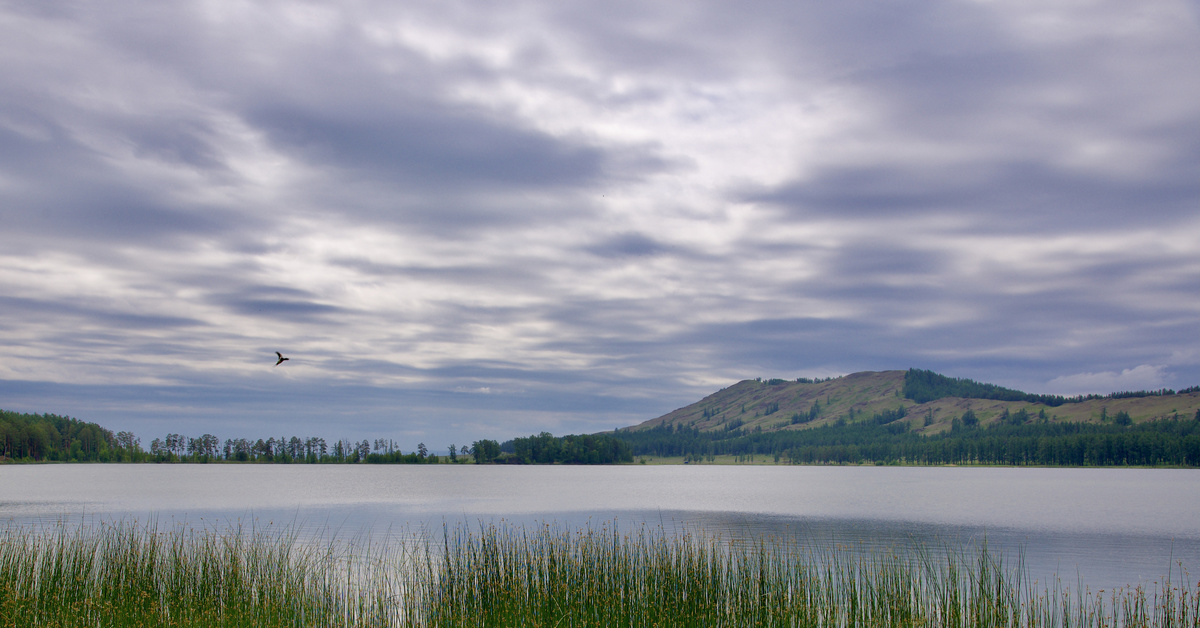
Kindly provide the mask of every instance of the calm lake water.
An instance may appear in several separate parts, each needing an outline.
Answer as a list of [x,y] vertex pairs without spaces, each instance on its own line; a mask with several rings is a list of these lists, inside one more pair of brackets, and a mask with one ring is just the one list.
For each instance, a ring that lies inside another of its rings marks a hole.
[[634,529],[646,524],[673,532],[702,532],[735,541],[766,535],[817,548],[844,547],[873,552],[919,545],[943,548],[970,547],[982,541],[1011,558],[1022,554],[1030,576],[1044,582],[1056,575],[1074,590],[1081,585],[1096,589],[1157,582],[1170,570],[1180,578],[1179,563],[1200,575],[1200,470],[741,466],[500,467],[467,465],[406,466],[342,465],[106,465],[0,465],[0,520],[15,525],[122,519],[216,526],[239,522],[280,526],[294,524],[315,534],[388,536],[426,534],[439,538],[444,524],[506,522],[519,526],[549,522],[574,528],[615,521],[619,527]]

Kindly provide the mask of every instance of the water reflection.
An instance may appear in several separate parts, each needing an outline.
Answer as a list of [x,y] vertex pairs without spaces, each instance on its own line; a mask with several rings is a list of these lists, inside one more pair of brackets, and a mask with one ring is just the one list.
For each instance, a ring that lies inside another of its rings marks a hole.
[[424,467],[349,465],[52,465],[0,467],[0,518],[21,525],[120,519],[215,528],[226,526],[292,527],[311,540],[369,538],[373,543],[418,539],[440,541],[445,527],[486,525],[594,527],[611,522],[630,532],[645,526],[672,534],[689,532],[740,544],[765,537],[819,553],[842,548],[853,552],[968,551],[984,542],[1013,566],[1022,560],[1030,578],[1045,582],[1056,575],[1074,588],[1081,582],[1094,589],[1157,581],[1178,562],[1200,570],[1200,500],[1179,500],[1200,488],[1200,470],[1132,470],[780,467],[478,467],[473,465]]

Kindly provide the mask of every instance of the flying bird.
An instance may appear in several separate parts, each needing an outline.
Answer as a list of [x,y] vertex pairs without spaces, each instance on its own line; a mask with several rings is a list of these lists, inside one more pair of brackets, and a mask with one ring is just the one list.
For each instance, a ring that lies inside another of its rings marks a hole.
[[288,360],[291,358],[283,357],[282,354],[278,351],[275,352],[278,357],[278,359],[275,365],[276,366],[277,366],[283,362]]

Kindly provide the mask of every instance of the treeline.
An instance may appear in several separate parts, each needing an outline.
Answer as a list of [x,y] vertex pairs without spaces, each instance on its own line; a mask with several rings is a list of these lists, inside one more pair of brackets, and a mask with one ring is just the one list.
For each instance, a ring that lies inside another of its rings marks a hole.
[[632,462],[629,444],[607,435],[570,435],[558,438],[546,432],[526,438],[518,438],[503,443],[488,439],[475,440],[470,446],[449,444],[441,455],[428,449],[425,443],[419,443],[414,451],[404,452],[391,439],[327,441],[320,437],[271,437],[264,439],[231,438],[223,440],[208,433],[194,437],[176,433],[153,439],[145,450],[140,439],[131,432],[112,432],[96,424],[51,414],[27,414],[0,410],[0,461],[38,462],[51,461],[76,462],[107,462],[204,463],[222,461],[287,464],[351,463],[382,464],[429,464],[474,462],[480,464],[607,464]]
[[383,439],[354,441],[340,440],[330,445],[322,438],[280,437],[254,441],[242,438],[221,441],[210,433],[194,438],[169,433],[165,439],[154,439],[147,460],[157,462],[207,462],[217,460],[275,463],[310,463],[427,464],[473,462],[479,464],[608,464],[633,461],[629,445],[606,435],[570,435],[559,438],[545,431],[537,436],[514,439],[501,444],[495,440],[485,439],[474,441],[470,447],[452,444],[447,447],[447,454],[439,456],[429,451],[424,443],[419,443],[415,451],[406,453],[397,448],[394,441]]
[[910,369],[906,372],[903,390],[904,397],[919,404],[926,403],[947,397],[957,397],[1019,402],[1039,403],[1052,407],[1091,400],[1106,399],[1118,399],[1185,394],[1200,391],[1200,386],[1191,387],[1177,392],[1166,388],[1154,391],[1133,391],[1117,392],[1106,395],[1083,395],[1068,397],[1059,395],[1033,394],[989,384],[977,382],[964,378],[951,378],[929,370]]
[[86,422],[70,417],[51,414],[31,414],[0,410],[0,460],[41,461],[128,461],[133,452],[125,446],[134,440],[133,435],[127,432],[114,433],[96,424]]
[[917,464],[921,465],[972,464],[1071,466],[1200,466],[1200,412],[1193,418],[1155,420],[1135,424],[1118,415],[1110,424],[1055,423],[1018,411],[984,428],[970,410],[954,422],[951,431],[925,437],[910,430],[903,407],[874,415],[871,420],[849,423],[842,421],[807,430],[707,432],[684,426],[663,426],[641,431],[620,430],[615,436],[629,443],[635,456],[681,456],[690,461],[705,461],[719,455],[771,457],[774,461],[801,464]]
[[234,438],[222,440],[212,434],[190,437],[179,434],[167,434],[165,438],[154,438],[142,461],[155,462],[199,462],[228,461],[288,464],[344,463],[435,464],[444,461],[457,462],[469,455],[469,450],[451,445],[449,455],[442,457],[431,454],[424,443],[419,443],[415,452],[404,453],[389,439],[362,440],[357,442],[344,439],[329,444],[324,438],[316,437],[301,438],[297,436],[261,439]]
[[537,435],[524,438],[518,438],[505,442],[501,447],[501,455],[497,457],[496,462],[506,462],[518,464],[611,464],[632,462],[633,456],[632,449],[628,443],[606,434],[588,435],[569,435],[562,437],[555,437],[546,431]]

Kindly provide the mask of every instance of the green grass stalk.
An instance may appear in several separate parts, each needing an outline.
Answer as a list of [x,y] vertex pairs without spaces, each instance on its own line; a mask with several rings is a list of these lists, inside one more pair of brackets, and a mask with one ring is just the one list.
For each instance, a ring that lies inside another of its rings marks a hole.
[[94,527],[58,525],[46,530],[10,528],[0,532],[0,626],[24,627],[187,626],[253,627],[300,626],[399,626],[395,597],[385,590],[389,583],[379,578],[356,578],[352,563],[370,564],[348,555],[352,548],[331,544],[323,546],[301,545],[293,533],[279,533],[233,528],[222,532],[181,527],[161,532],[156,526],[117,522]]
[[317,543],[301,541],[294,529],[270,530],[231,528],[221,531],[116,522],[95,526],[0,529],[0,627],[46,626],[55,628],[136,626],[259,627],[694,627],[861,627],[1200,628],[1200,587],[1182,567],[1159,583],[1111,591],[1069,590],[1059,581],[1040,587],[1025,576],[1021,558],[1011,568],[986,547],[942,552],[927,548],[864,555],[841,549],[811,551],[769,538],[736,543],[694,534],[672,534],[646,527],[621,531],[614,523],[574,530],[552,525],[518,527],[505,524],[445,527],[440,543],[373,547],[369,541]]

